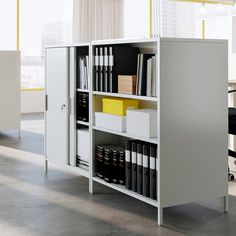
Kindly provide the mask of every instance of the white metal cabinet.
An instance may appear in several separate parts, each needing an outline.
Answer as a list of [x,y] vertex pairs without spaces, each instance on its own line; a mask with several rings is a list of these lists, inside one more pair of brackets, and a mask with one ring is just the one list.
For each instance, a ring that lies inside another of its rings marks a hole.
[[49,161],[58,164],[64,165],[68,163],[69,153],[68,143],[69,143],[68,135],[69,123],[68,96],[69,90],[68,86],[69,70],[69,49],[65,47],[66,48],[50,48],[46,49],[46,97],[47,95],[46,104],[46,138],[45,142],[46,148],[46,156]]

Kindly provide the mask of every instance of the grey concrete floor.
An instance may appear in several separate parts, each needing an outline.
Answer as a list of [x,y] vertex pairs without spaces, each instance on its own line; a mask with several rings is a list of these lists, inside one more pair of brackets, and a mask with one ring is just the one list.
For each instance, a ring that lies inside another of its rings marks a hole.
[[155,208],[132,198],[107,188],[98,184],[95,185],[95,194],[91,196],[88,192],[88,179],[69,172],[56,166],[50,165],[48,176],[44,175],[43,162],[43,117],[40,113],[39,115],[30,115],[22,117],[22,138],[18,141],[15,131],[0,131],[0,235],[7,236],[31,236],[60,235],[65,236],[82,235],[93,235],[98,236],[109,235],[135,235],[139,236],[146,235],[236,235],[236,183],[231,183],[229,187],[230,192],[229,205],[230,211],[227,215],[223,213],[223,205],[222,199],[212,199],[207,202],[203,202],[168,208],[164,210],[164,227],[157,227],[156,217],[157,213]]

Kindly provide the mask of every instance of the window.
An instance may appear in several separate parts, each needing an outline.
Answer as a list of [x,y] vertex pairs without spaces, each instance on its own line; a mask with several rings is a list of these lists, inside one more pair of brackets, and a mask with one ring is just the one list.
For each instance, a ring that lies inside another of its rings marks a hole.
[[0,50],[15,50],[16,48],[16,13],[15,15],[16,9],[16,1],[14,0],[0,0],[0,27],[1,31],[0,44]]
[[[163,0],[162,9],[163,14],[162,15],[162,33],[164,37],[191,38],[202,38],[202,19],[200,13],[201,3],[194,3],[178,2],[170,0]],[[232,36],[231,28],[231,24],[232,18],[229,13],[232,6],[223,5],[222,7],[225,12],[225,15],[221,14],[221,16],[217,15],[217,7],[219,7],[219,4],[206,4],[205,7],[207,10],[207,16],[205,19],[205,38],[218,39],[228,39]]]
[[124,0],[124,38],[136,38],[149,37],[149,16],[150,18],[149,12],[149,8],[150,0]]
[[[20,0],[20,47],[22,55],[21,79],[22,79],[21,83],[22,87],[27,88],[44,87],[45,78],[44,59],[44,52],[45,46],[64,44],[72,43],[72,28],[73,6],[73,0],[42,0],[38,1],[26,0]],[[0,0],[5,2],[4,0]]]

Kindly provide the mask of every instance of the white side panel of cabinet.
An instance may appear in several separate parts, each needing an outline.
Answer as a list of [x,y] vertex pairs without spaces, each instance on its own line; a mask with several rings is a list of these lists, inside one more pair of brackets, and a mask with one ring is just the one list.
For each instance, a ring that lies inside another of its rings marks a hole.
[[228,68],[227,41],[178,40],[174,40],[162,39],[160,47],[160,107],[160,204],[164,207],[175,205],[228,195],[227,182],[227,163],[228,157],[227,152],[228,138],[227,133],[228,129],[227,92]]

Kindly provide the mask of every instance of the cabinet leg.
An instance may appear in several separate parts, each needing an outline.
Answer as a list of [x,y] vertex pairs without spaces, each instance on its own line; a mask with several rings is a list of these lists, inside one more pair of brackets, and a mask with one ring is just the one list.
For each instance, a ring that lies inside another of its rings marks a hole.
[[228,213],[228,195],[226,196],[224,196],[224,212],[227,213]]
[[163,208],[162,207],[158,207],[158,225],[161,226],[163,225]]
[[20,126],[17,130],[17,138],[20,139],[21,137],[21,130]]
[[45,159],[45,162],[44,171],[46,175],[48,172],[48,161],[49,160]]
[[89,180],[89,193],[93,194],[93,181],[91,177]]

